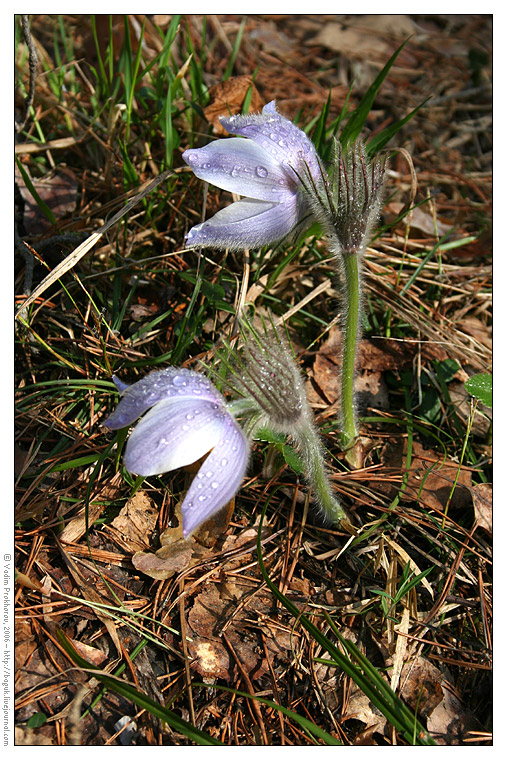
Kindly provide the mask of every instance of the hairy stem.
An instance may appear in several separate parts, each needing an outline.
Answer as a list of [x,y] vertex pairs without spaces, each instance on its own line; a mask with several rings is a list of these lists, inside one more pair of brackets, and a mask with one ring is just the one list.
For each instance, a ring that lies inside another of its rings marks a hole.
[[308,423],[302,427],[295,430],[292,435],[298,445],[298,449],[304,464],[307,478],[314,492],[316,500],[322,509],[326,517],[331,523],[336,524],[348,519],[344,509],[333,493],[325,468],[321,444],[317,433],[312,425]]
[[342,257],[345,280],[345,293],[346,313],[344,329],[341,386],[341,446],[346,450],[352,447],[358,436],[358,430],[354,392],[354,383],[355,365],[359,331],[361,302],[359,269],[360,263],[360,256],[358,252],[349,253],[345,251]]

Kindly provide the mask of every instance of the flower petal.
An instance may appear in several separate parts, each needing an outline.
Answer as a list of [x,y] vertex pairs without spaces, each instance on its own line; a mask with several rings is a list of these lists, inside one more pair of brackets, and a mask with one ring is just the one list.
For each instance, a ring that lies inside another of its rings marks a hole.
[[237,138],[230,138],[212,142],[199,149],[189,149],[183,153],[183,158],[197,177],[225,190],[259,200],[283,202],[289,193],[294,192],[295,180],[279,163],[256,142]]
[[223,403],[223,398],[204,375],[189,370],[172,367],[152,372],[134,384],[127,386],[120,381],[115,383],[119,391],[123,396],[114,413],[102,424],[114,430],[130,425],[148,409],[156,403],[166,398],[179,397],[189,397],[193,399],[203,399]]
[[235,250],[265,246],[277,242],[291,233],[300,220],[302,205],[297,196],[292,196],[287,202],[274,204],[246,198],[234,203],[221,210],[207,221],[192,228],[187,235],[186,243],[188,247],[203,246]]
[[232,417],[227,416],[224,425],[223,436],[205,461],[195,477],[182,505],[183,527],[183,535],[185,539],[202,523],[223,507],[236,493],[240,486],[248,463],[249,447],[244,434]]
[[171,398],[159,402],[142,418],[128,439],[124,461],[125,467],[131,472],[145,477],[164,473],[195,462],[214,447],[223,436],[226,423],[230,416],[224,405],[209,400],[186,398]]
[[322,179],[322,174],[317,154],[313,144],[306,134],[292,122],[280,114],[276,108],[275,101],[272,101],[263,108],[262,114],[237,115],[220,119],[222,126],[230,133],[249,138],[258,144],[280,164],[292,166],[301,175],[307,166],[316,182],[320,183]]

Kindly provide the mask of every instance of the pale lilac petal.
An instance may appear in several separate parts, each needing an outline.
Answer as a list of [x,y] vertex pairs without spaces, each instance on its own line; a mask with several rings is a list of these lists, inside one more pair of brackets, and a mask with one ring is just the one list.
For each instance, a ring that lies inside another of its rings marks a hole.
[[214,447],[223,437],[226,424],[231,417],[223,404],[208,400],[177,397],[164,400],[157,403],[139,422],[128,439],[124,461],[125,466],[129,472],[146,477],[164,473],[195,462]]
[[183,158],[197,177],[222,189],[258,200],[283,202],[289,193],[295,192],[296,179],[292,173],[288,173],[273,157],[254,141],[237,138],[231,138],[213,142],[199,149],[189,149],[183,153]]
[[227,416],[225,423],[222,437],[205,461],[195,477],[182,505],[183,527],[183,535],[186,539],[200,524],[208,519],[230,501],[239,489],[247,466],[249,450],[248,444],[244,434],[232,417]]
[[166,398],[179,397],[189,397],[193,399],[205,399],[223,403],[223,399],[206,377],[190,370],[170,367],[152,372],[137,382],[128,386],[120,381],[117,385],[119,391],[123,396],[117,408],[103,424],[107,427],[114,430],[122,428],[129,425],[156,403]]
[[117,390],[120,394],[120,395],[124,393],[130,386],[130,384],[125,383],[119,378],[115,375],[113,375],[112,378]]
[[276,109],[275,101],[272,101],[263,108],[262,114],[254,114],[238,115],[220,118],[220,122],[229,133],[249,138],[271,155],[276,162],[286,166],[290,164],[301,176],[307,166],[315,181],[320,183],[323,179],[315,147],[307,135],[292,122],[281,115]]
[[257,200],[243,199],[230,205],[205,222],[192,228],[187,235],[186,243],[190,248],[198,246],[237,250],[244,248],[260,247],[278,242],[291,233],[300,220],[302,204],[298,196],[292,196],[284,203],[272,204]]

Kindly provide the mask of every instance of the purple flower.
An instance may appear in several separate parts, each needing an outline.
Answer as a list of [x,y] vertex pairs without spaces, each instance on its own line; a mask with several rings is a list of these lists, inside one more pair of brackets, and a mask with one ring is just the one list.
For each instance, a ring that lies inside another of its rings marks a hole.
[[221,210],[209,220],[192,228],[187,235],[187,245],[194,248],[199,246],[236,249],[247,247],[259,247],[277,242],[303,228],[309,221],[309,205],[306,193],[302,192],[301,177],[317,188],[323,187],[325,176],[313,144],[303,131],[279,113],[273,101],[265,106],[261,114],[240,115],[219,119],[226,130],[242,137],[217,140],[199,149],[189,149],[183,153],[183,158],[192,169],[196,176],[220,188],[246,197]]
[[226,407],[226,401],[205,376],[189,370],[171,367],[151,373],[129,387],[114,377],[114,381],[122,397],[117,408],[103,425],[115,430],[128,426],[144,414],[128,439],[124,461],[125,467],[134,474],[148,476],[164,473],[192,463],[211,451],[195,477],[182,505],[183,533],[185,538],[229,501],[239,489],[248,462],[249,446],[244,434]]

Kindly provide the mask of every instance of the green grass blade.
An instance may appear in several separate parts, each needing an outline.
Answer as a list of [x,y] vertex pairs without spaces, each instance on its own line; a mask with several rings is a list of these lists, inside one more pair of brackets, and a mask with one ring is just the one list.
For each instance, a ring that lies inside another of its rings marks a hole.
[[[252,699],[271,708],[276,710],[300,725],[311,737],[319,739],[327,745],[334,746],[343,746],[343,743],[307,718],[270,700],[245,692],[233,688],[220,685],[214,685],[213,688],[228,692],[244,698]],[[209,684],[193,682],[193,686],[205,687],[210,688]],[[330,661],[324,660],[325,664],[328,665]]]
[[360,103],[350,117],[340,135],[340,141],[343,147],[345,148],[358,137],[363,128],[379,90],[387,76],[396,59],[409,40],[411,38],[407,38],[394,53],[376,78],[363,97]]
[[401,290],[399,295],[404,295],[409,289],[434,254],[440,249],[442,245],[451,235],[454,231],[454,228],[447,232],[441,240],[439,240],[427,254],[407,281]]
[[57,636],[62,646],[73,661],[81,668],[90,673],[99,681],[112,690],[129,700],[155,717],[163,721],[176,731],[186,736],[199,745],[223,746],[222,742],[213,738],[178,716],[176,713],[151,699],[146,695],[140,692],[129,683],[110,675],[104,673],[79,655],[61,629],[57,629]]
[[366,151],[369,156],[373,156],[377,152],[383,148],[406,123],[412,119],[423,106],[427,103],[430,98],[427,98],[408,114],[404,117],[393,124],[387,127],[380,133],[369,141],[366,146]]
[[[417,719],[392,690],[378,671],[360,652],[356,647],[351,647],[349,642],[344,639],[330,619],[335,634],[350,656],[345,655],[285,596],[270,579],[263,562],[261,542],[261,531],[267,507],[267,502],[261,516],[257,538],[257,554],[261,573],[268,586],[279,601],[295,616],[298,621],[331,656],[329,663],[344,670],[369,698],[406,740],[410,745],[415,735],[415,743],[419,745],[434,745],[435,743]],[[355,666],[351,659],[350,654],[356,660],[360,667]]]
[[40,197],[22,163],[16,155],[15,157],[16,163],[25,183],[26,186],[41,211],[52,225],[56,225],[56,219],[53,213],[44,201]]
[[227,80],[231,77],[234,66],[235,61],[239,51],[244,30],[246,23],[246,17],[241,22],[233,47],[232,51],[223,76],[223,81]]

